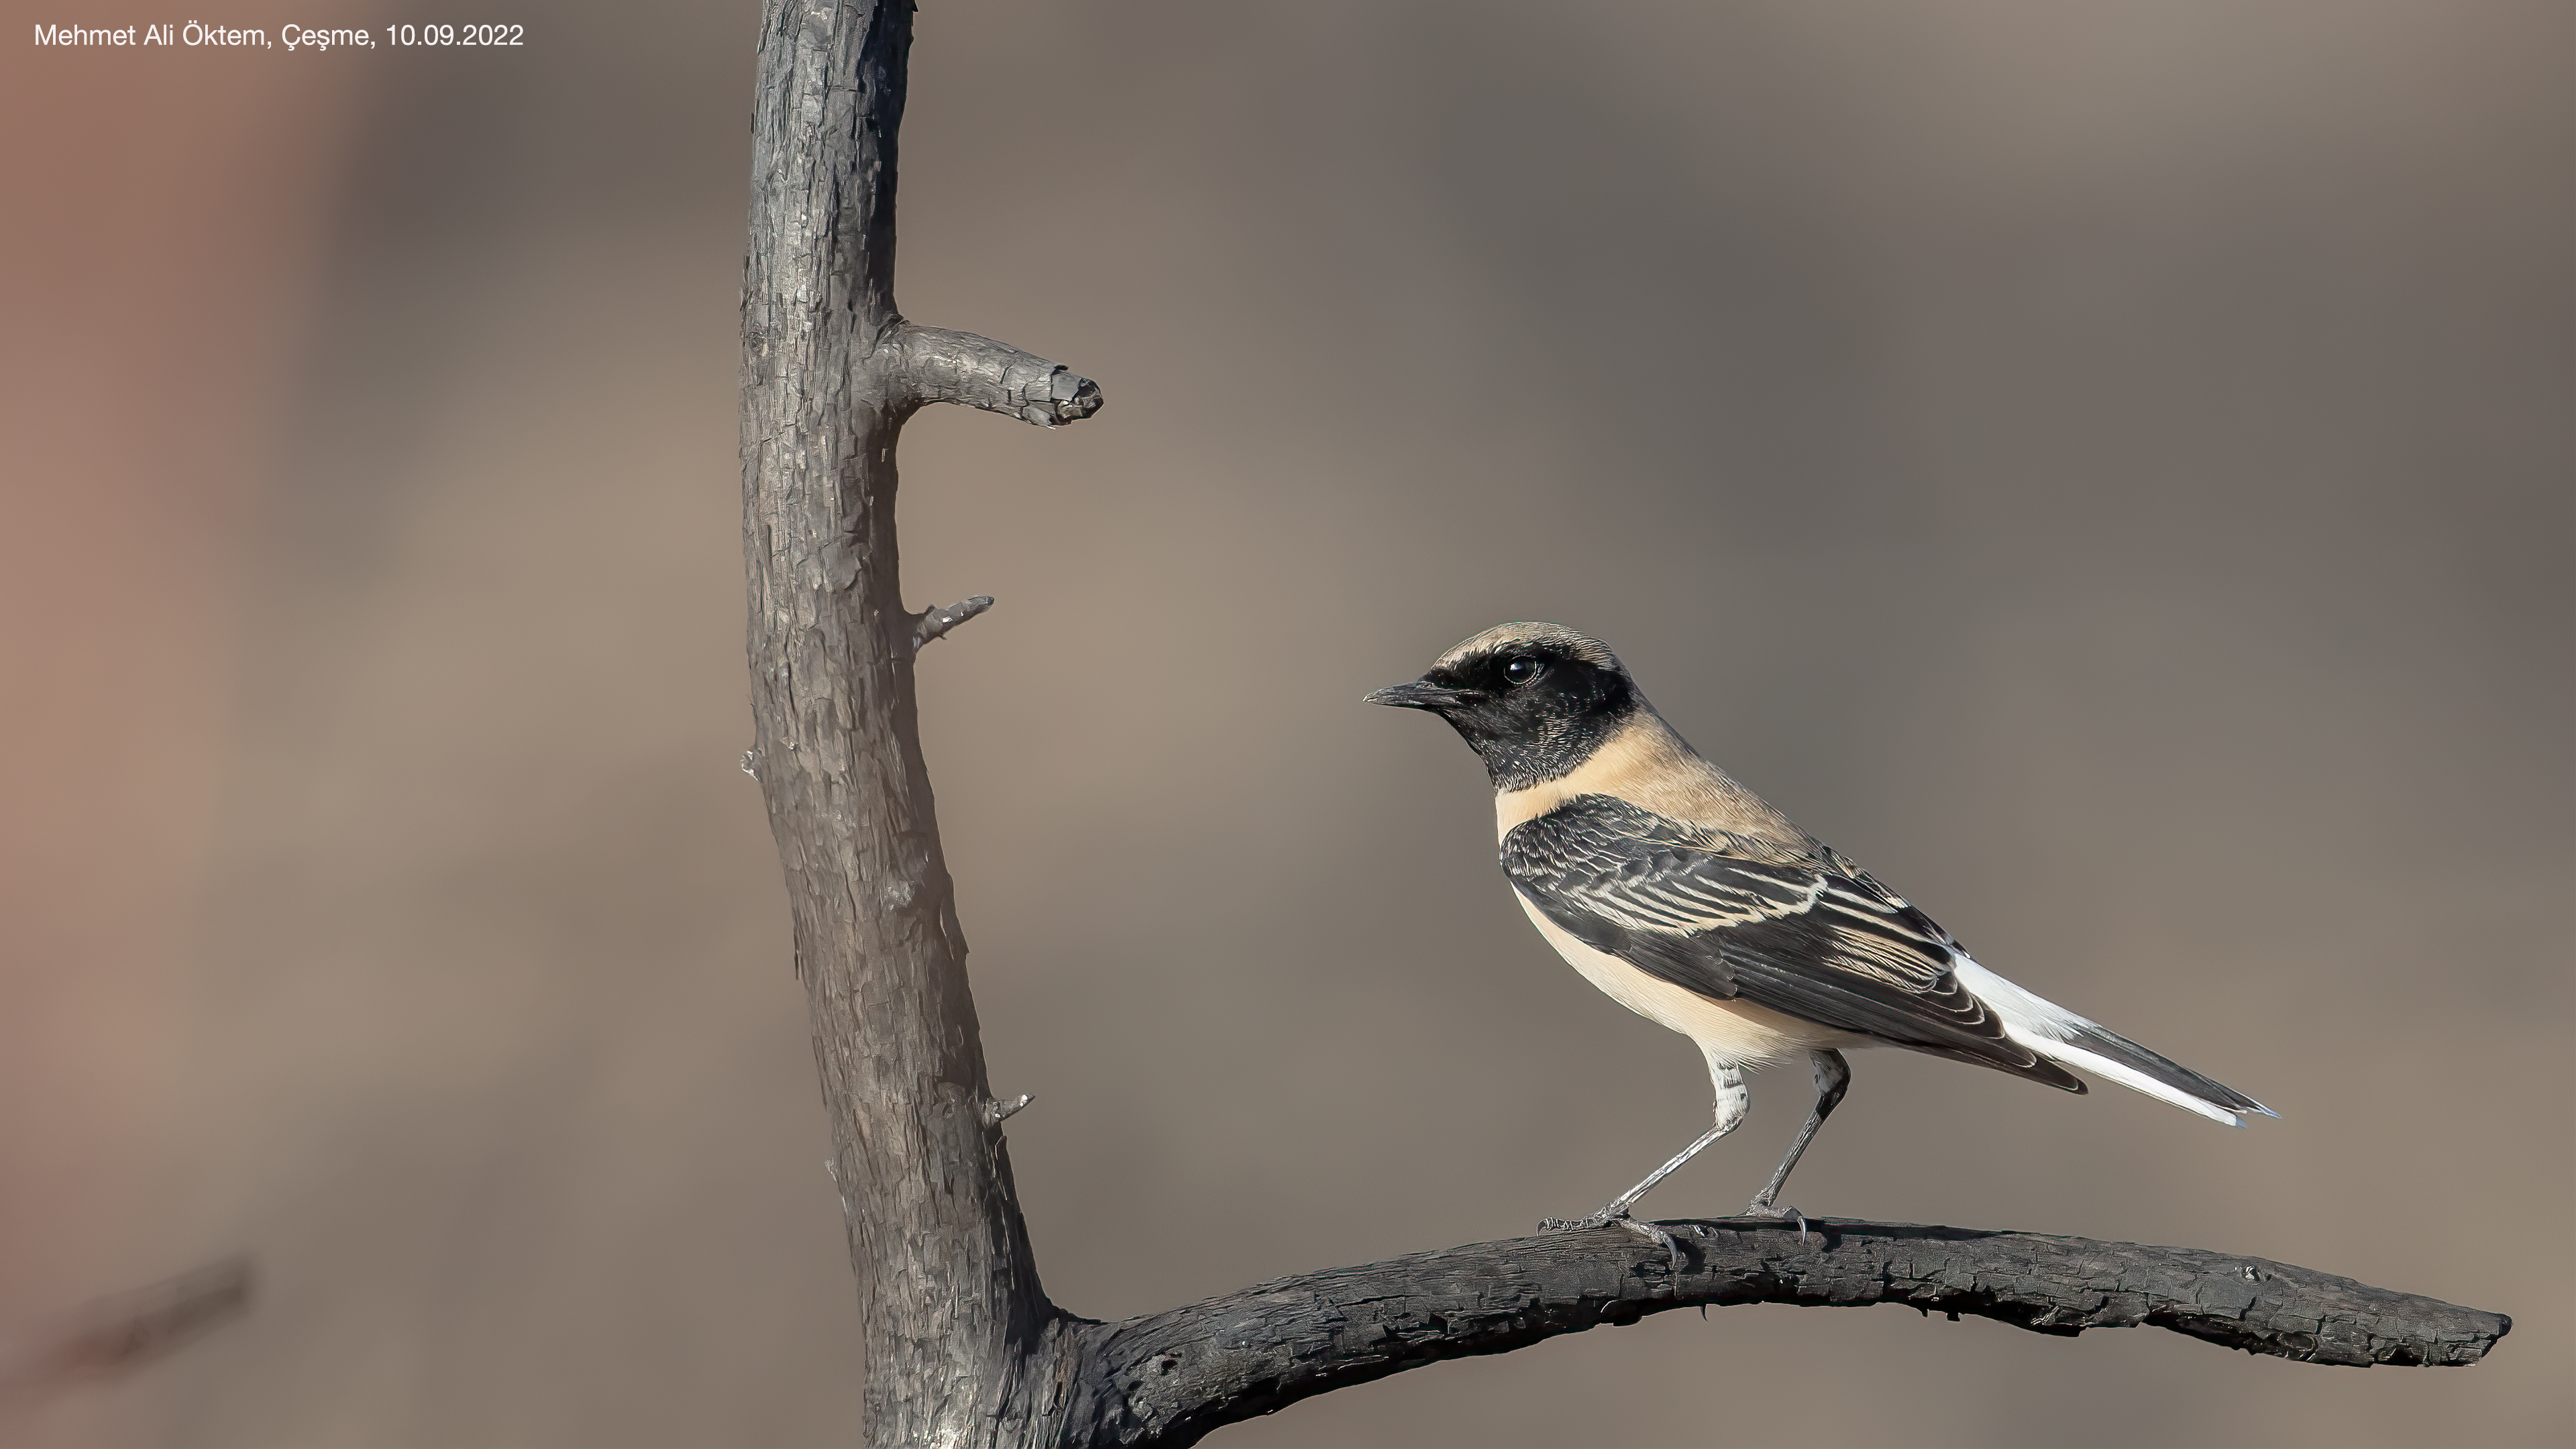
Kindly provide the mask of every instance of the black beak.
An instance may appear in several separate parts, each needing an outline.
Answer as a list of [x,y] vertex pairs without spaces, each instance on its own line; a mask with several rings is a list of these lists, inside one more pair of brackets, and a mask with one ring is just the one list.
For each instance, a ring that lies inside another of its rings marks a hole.
[[1455,690],[1417,680],[1378,689],[1364,696],[1361,702],[1389,706],[1422,709],[1438,713],[1453,707],[1473,702],[1483,697],[1476,692]]

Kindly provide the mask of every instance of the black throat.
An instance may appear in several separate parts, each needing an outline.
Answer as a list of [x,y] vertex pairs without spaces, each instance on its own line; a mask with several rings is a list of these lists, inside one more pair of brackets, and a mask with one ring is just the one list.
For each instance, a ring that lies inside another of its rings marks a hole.
[[1614,714],[1587,714],[1543,722],[1531,731],[1506,736],[1480,735],[1459,719],[1450,721],[1479,755],[1497,792],[1519,791],[1569,774],[1587,762],[1637,711],[1633,701]]
[[1518,790],[1567,775],[1585,763],[1613,735],[1630,722],[1644,706],[1623,672],[1596,667],[1585,661],[1560,659],[1541,677],[1521,687],[1486,687],[1483,698],[1442,713],[1480,757],[1497,792]]

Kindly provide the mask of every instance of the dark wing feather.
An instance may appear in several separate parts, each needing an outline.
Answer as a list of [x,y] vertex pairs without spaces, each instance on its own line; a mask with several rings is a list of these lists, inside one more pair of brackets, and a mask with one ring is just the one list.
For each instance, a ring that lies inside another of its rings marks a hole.
[[2001,1025],[1952,973],[1953,941],[1937,924],[1830,849],[1814,855],[1692,827],[1609,796],[1584,794],[1508,832],[1501,860],[1516,889],[1545,917],[1594,949],[1619,957],[1661,979],[1716,999],[1741,998],[1811,1022],[1989,1066],[2080,1093],[2082,1081],[2005,1036]]

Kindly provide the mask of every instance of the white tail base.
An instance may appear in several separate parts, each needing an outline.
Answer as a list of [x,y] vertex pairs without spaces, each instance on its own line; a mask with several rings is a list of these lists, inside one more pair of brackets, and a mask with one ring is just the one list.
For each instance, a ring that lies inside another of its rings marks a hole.
[[1958,981],[1995,1013],[2009,1038],[2061,1064],[2093,1074],[2228,1126],[2241,1127],[2245,1124],[2239,1114],[2162,1082],[2075,1044],[2071,1041],[2085,1029],[2104,1030],[2099,1024],[2051,1003],[1960,954],[1953,968]]

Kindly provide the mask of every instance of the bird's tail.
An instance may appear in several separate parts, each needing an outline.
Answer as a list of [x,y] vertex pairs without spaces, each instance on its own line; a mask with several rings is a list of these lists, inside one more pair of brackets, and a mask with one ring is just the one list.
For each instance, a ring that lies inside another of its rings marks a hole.
[[2278,1116],[2257,1101],[2149,1050],[2088,1019],[2050,1003],[1962,956],[1953,965],[1958,981],[1993,1011],[2011,1039],[2058,1063],[2100,1076],[2226,1125],[2243,1126],[2242,1112]]

